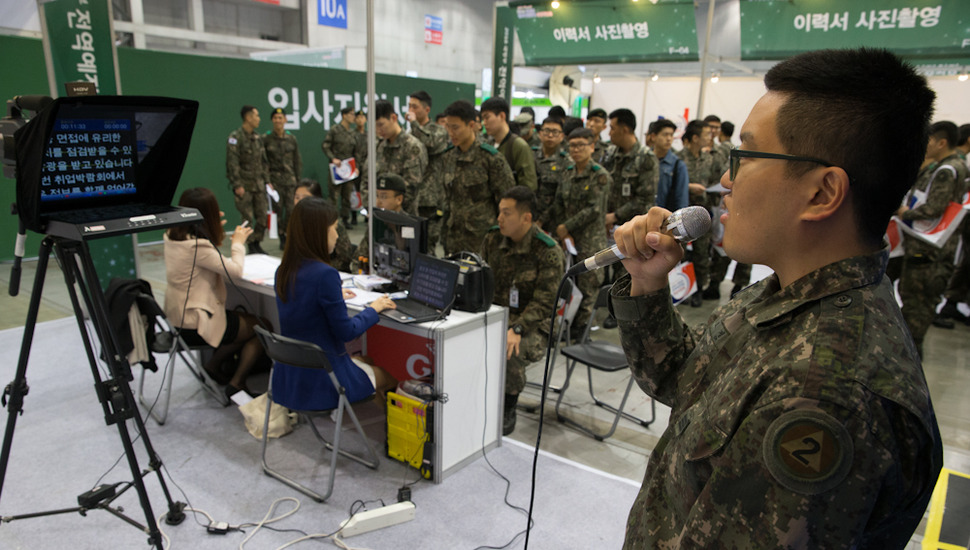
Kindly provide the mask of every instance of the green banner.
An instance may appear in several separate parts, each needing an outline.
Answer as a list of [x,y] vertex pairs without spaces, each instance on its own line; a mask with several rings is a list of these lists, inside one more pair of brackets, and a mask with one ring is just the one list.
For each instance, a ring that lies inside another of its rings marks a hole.
[[698,55],[694,3],[690,1],[672,1],[653,3],[649,1],[636,2],[605,0],[591,0],[583,3],[562,2],[559,8],[553,10],[548,3],[517,7],[516,29],[527,66],[544,65],[597,63],[621,63],[665,61],[697,61]]
[[844,48],[865,46],[885,48],[904,56],[917,58],[966,57],[970,54],[970,1],[960,0],[834,0],[793,1],[789,0],[742,0],[740,5],[741,21],[741,55],[746,60],[781,59],[801,52],[829,48]]
[[512,97],[513,51],[516,21],[514,11],[507,6],[495,6],[494,43],[494,55],[493,64],[491,97],[502,97],[507,99]]
[[100,95],[114,95],[118,93],[115,76],[115,58],[109,6],[109,0],[41,0],[39,4],[42,20],[47,58],[53,71],[56,95],[63,95],[63,83],[82,81],[94,83]]

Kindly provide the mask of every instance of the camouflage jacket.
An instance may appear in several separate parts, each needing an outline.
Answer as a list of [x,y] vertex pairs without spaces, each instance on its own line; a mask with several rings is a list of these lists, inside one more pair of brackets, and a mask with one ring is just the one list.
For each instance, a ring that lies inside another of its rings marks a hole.
[[611,290],[611,310],[619,322],[621,340],[633,374],[643,391],[672,408],[668,426],[650,457],[642,487],[628,517],[625,548],[904,548],[921,520],[943,462],[940,436],[918,355],[897,305],[890,282],[883,278],[889,249],[834,262],[781,289],[775,275],[749,287],[714,312],[706,325],[689,329],[672,306],[669,289],[631,298],[629,275],[618,281]]
[[550,208],[553,202],[566,168],[572,163],[566,152],[558,150],[552,155],[544,156],[541,147],[533,147],[537,176],[537,217]]
[[323,141],[321,146],[324,153],[331,160],[337,159],[342,161],[349,158],[355,158],[358,164],[359,169],[363,163],[363,159],[358,156],[359,150],[359,135],[353,128],[349,129],[345,129],[342,124],[336,124],[328,131]]
[[[720,163],[719,157],[709,152],[702,152],[695,157],[686,147],[675,153],[685,163],[688,173],[689,182],[703,184],[706,188],[718,183],[727,166]],[[709,193],[702,196],[691,193],[689,195],[691,205],[698,205],[710,207],[717,205],[720,200],[719,196]]]
[[278,185],[295,187],[302,174],[302,160],[296,138],[286,130],[281,138],[277,136],[270,130],[263,138],[270,174],[270,181],[274,186]]
[[417,193],[417,207],[422,208],[436,207],[439,211],[443,210],[444,196],[443,178],[444,174],[444,153],[451,145],[447,130],[442,126],[430,120],[426,125],[421,126],[416,122],[412,122],[410,127],[412,135],[416,137],[425,147],[428,158],[427,168],[424,172],[424,180]]
[[[446,152],[445,164],[446,168],[444,182],[448,211],[447,224],[450,234],[462,233],[483,238],[496,219],[499,203],[503,194],[515,185],[514,178],[508,164],[495,148],[477,140],[467,151],[462,152],[459,147],[453,147]],[[480,242],[468,250],[479,250]]]
[[[428,156],[425,148],[421,141],[408,132],[401,131],[394,140],[393,143],[386,139],[381,139],[376,146],[376,176],[390,173],[397,174],[403,178],[407,186],[403,206],[405,211],[412,214],[417,214],[417,194],[421,188],[425,171],[428,165]],[[368,189],[368,178],[366,165],[362,171],[362,185],[364,189]]]
[[609,141],[599,139],[598,136],[594,145],[594,151],[591,159],[602,165],[606,166],[612,157],[616,152],[616,147]]
[[[912,203],[915,207],[905,212],[900,216],[903,221],[915,227],[932,227],[940,219],[950,202],[961,203],[966,192],[967,168],[958,155],[953,154],[937,163],[933,163],[920,170],[916,183],[903,201],[908,204]],[[937,247],[907,233],[903,233],[904,254],[908,257],[926,257],[934,261],[938,259],[952,262],[960,241],[960,232],[956,231],[941,247]],[[917,193],[926,197],[914,203]]]
[[552,234],[557,230],[553,225],[563,224],[573,238],[579,255],[577,259],[584,259],[606,247],[607,239],[604,219],[606,212],[606,202],[612,183],[609,173],[600,165],[590,161],[584,170],[580,171],[573,165],[568,166],[566,170],[552,206],[543,218],[543,227],[547,227]]
[[612,176],[613,186],[608,199],[606,212],[614,212],[617,218],[617,225],[624,223],[636,216],[644,213],[655,204],[659,174],[657,158],[651,150],[637,141],[628,153],[624,153],[616,148],[609,157],[605,166]]
[[265,184],[271,182],[269,175],[267,158],[261,136],[255,132],[247,132],[241,127],[229,134],[226,150],[226,174],[230,188],[245,187],[248,192],[264,192]]
[[[564,258],[562,250],[554,239],[533,224],[523,239],[517,243],[499,233],[498,226],[493,226],[484,240],[481,252],[482,258],[491,266],[495,280],[494,303],[510,308],[508,326],[520,324],[528,331],[538,331],[548,335],[549,321],[556,304],[556,291],[564,273]],[[510,303],[513,286],[517,292],[518,304],[515,308]]]

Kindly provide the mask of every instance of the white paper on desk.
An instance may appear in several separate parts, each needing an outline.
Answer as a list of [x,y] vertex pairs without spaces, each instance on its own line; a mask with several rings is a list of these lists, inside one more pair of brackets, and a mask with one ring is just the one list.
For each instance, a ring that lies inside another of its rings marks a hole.
[[281,259],[276,257],[264,254],[252,254],[246,256],[244,263],[243,274],[243,279],[247,280],[256,284],[271,286],[275,286],[275,274],[280,264]]
[[386,294],[360,289],[352,289],[355,295],[354,297],[349,298],[345,298],[345,303],[348,305],[364,307],[380,297],[384,296]]
[[353,276],[354,283],[357,288],[370,291],[379,286],[393,282],[388,279],[375,275],[362,274]]

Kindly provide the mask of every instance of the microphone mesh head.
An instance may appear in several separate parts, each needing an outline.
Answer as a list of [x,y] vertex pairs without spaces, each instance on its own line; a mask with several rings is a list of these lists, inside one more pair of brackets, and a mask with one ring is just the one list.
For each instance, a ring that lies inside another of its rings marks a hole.
[[689,206],[673,213],[667,221],[667,226],[671,231],[674,237],[679,241],[685,242],[692,241],[710,231],[712,224],[711,216],[705,208],[701,206]]

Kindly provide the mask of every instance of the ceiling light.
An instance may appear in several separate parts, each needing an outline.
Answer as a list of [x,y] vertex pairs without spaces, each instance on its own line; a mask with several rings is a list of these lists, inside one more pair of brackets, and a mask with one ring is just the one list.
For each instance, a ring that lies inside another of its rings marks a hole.
[[651,78],[652,81],[656,82],[659,78],[659,74],[656,72],[654,72]]
[[599,83],[601,82],[601,78],[597,72],[595,75],[594,73],[593,82],[595,83]]
[[964,82],[968,80],[969,77],[970,79],[970,74],[966,73],[965,73],[958,75],[958,80],[962,82]]
[[552,1],[551,3],[551,7],[554,9],[556,9],[560,7],[560,2],[556,1]]
[[710,80],[711,83],[717,83],[719,80],[719,73],[715,72],[713,72],[711,77]]

